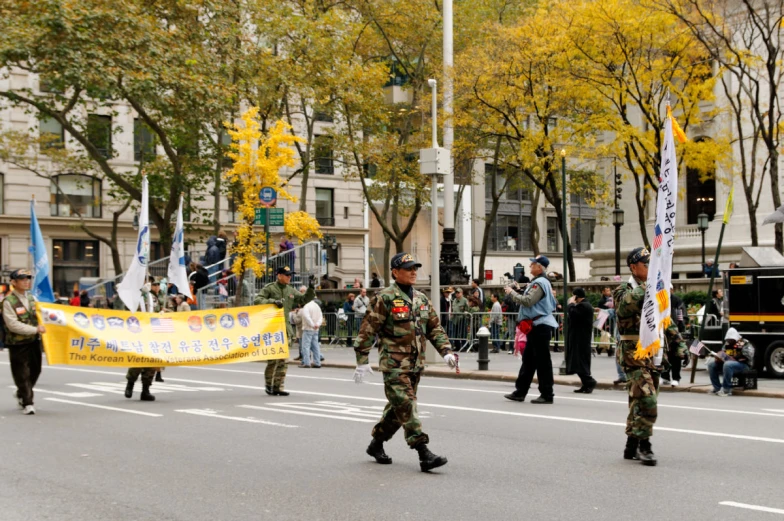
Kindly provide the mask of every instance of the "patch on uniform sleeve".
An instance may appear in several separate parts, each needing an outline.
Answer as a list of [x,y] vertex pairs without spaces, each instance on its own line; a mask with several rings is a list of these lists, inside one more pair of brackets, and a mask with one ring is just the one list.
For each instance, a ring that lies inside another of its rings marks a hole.
[[16,315],[21,315],[25,313],[26,313],[26,309],[23,307],[22,306],[15,308]]
[[429,306],[428,304],[424,304],[419,307],[420,311],[429,311]]

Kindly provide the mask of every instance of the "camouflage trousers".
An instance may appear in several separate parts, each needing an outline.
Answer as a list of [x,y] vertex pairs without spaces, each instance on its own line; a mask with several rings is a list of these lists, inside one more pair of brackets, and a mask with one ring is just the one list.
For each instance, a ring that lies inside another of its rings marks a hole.
[[277,360],[268,360],[265,372],[265,385],[272,388],[274,390],[284,390],[284,382],[288,366],[286,359],[281,359]]
[[653,426],[657,419],[657,399],[659,388],[660,372],[651,369],[638,367],[622,367],[627,376],[627,386],[629,394],[629,412],[626,427],[626,435],[641,439],[649,439],[653,433]]
[[384,442],[390,440],[400,427],[403,427],[407,444],[412,448],[420,443],[429,443],[429,438],[423,431],[417,412],[417,388],[422,372],[408,372],[404,373],[390,372],[383,373],[385,392],[388,402],[383,412],[381,420],[375,425],[372,431],[373,438]]
[[150,368],[147,367],[143,368],[129,368],[127,372],[126,379],[135,383],[141,374],[142,381],[143,385],[152,385],[153,379],[154,379],[157,368]]

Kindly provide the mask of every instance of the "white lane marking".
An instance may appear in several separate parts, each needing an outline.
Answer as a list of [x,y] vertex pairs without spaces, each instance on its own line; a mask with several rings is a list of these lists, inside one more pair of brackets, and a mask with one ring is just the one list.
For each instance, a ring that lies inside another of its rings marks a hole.
[[327,414],[334,414],[351,416],[369,418],[376,420],[380,417],[380,406],[355,406],[351,404],[335,402],[319,401],[314,402],[309,402],[293,403],[289,402],[269,404],[272,406],[284,408],[311,411]]
[[[52,394],[52,395],[61,396],[72,398],[83,398],[98,397],[103,395],[101,394],[85,392],[69,392],[53,391],[36,387],[35,389],[35,393]],[[10,389],[16,389],[16,386],[9,386]]]
[[784,509],[779,509],[761,506],[734,502],[730,501],[725,501],[718,504],[722,506],[727,506],[744,509],[764,512],[784,515]]
[[251,423],[288,428],[298,428],[298,425],[293,425],[274,422],[259,419],[251,417],[237,417],[218,414],[217,411],[206,409],[184,409],[174,411],[176,412],[214,418]]
[[[784,417],[784,410],[770,409],[762,409],[764,412],[703,407],[668,404],[659,402],[658,407],[677,409],[722,413],[776,417]],[[420,384],[419,389],[430,389],[504,395],[509,391],[502,391],[446,386]],[[559,395],[557,399],[589,402],[615,404],[627,406],[629,401]],[[264,372],[244,370],[189,366],[183,366],[181,368],[246,374],[261,375]],[[310,376],[287,373],[287,378],[295,378],[315,380],[346,382],[354,383],[353,377],[348,379],[327,377]],[[383,383],[371,382],[363,382],[367,385],[383,386]]]
[[[66,385],[78,388],[86,389],[104,393],[124,395],[126,386],[126,383],[112,382],[95,382],[91,383],[68,383]],[[165,393],[172,392],[166,390],[156,389],[156,392]]]
[[284,407],[279,406],[273,407],[266,407],[251,405],[238,405],[237,407],[255,410],[260,410],[276,412],[287,414],[291,414],[334,419],[349,421],[368,423],[377,423],[377,419],[368,419],[335,415],[329,414],[324,414],[312,412],[308,412],[299,410],[288,410]]
[[46,398],[46,400],[56,402],[83,406],[97,408],[114,411],[134,414],[152,417],[162,417],[162,414],[151,413],[147,412],[113,407],[81,402],[56,398]]

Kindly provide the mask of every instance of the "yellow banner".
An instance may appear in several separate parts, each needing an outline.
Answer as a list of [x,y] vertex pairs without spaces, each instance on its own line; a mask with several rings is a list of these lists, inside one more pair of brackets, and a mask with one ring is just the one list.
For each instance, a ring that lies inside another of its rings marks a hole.
[[219,364],[288,358],[288,343],[283,310],[271,305],[172,313],[147,313],[85,308],[37,302],[36,310],[39,322],[47,328],[42,337],[48,363],[78,365],[128,367],[148,367]]

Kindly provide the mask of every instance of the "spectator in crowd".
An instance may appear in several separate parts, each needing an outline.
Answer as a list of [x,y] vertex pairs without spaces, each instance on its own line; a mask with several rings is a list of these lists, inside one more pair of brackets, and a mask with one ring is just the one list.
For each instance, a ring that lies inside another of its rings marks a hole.
[[454,348],[459,351],[465,346],[468,330],[469,304],[468,300],[464,297],[462,288],[456,288],[451,306],[450,325],[450,330],[449,337]]
[[296,306],[292,308],[289,317],[290,321],[292,325],[295,329],[299,353],[297,357],[293,360],[298,361],[302,360],[303,341],[302,343],[303,325],[301,313],[302,307],[300,306]]
[[453,287],[443,287],[440,299],[440,307],[441,315],[440,320],[441,324],[445,331],[449,332],[449,314],[451,310],[452,301],[451,297],[454,291]]
[[319,336],[319,331],[323,322],[323,315],[318,301],[315,299],[307,303],[302,309],[300,313],[302,320],[302,362],[299,367],[307,368],[311,367],[316,368],[320,368],[322,359],[320,351]]
[[353,306],[353,310],[355,315],[355,326],[354,330],[358,331],[362,321],[367,313],[370,304],[366,289],[362,288],[359,292],[359,295],[355,298]]
[[279,246],[279,253],[286,253],[285,257],[283,262],[290,266],[294,269],[296,258],[296,253],[293,251],[295,247],[289,237],[283,236],[281,239]]
[[515,267],[515,268],[519,268],[518,274],[516,279],[514,280],[519,284],[526,284],[530,283],[530,278],[525,275],[525,272],[524,267],[521,263],[517,263]]
[[568,335],[565,352],[567,374],[577,374],[581,382],[581,387],[573,392],[588,394],[592,393],[597,384],[596,380],[591,376],[591,361],[592,351],[591,344],[593,332],[594,309],[586,299],[586,294],[583,288],[579,287],[573,290],[573,295],[567,302],[568,324]]
[[370,287],[373,288],[381,288],[381,282],[379,278],[377,273],[372,273],[372,279],[371,277]]
[[175,308],[177,312],[190,312],[191,310],[190,305],[186,301],[185,296],[181,294],[177,294],[174,298],[175,303],[177,308]]
[[79,307],[81,304],[80,294],[78,290],[74,290],[73,292],[73,296],[68,303],[72,306]]
[[597,305],[597,309],[607,311],[608,317],[604,328],[611,332],[611,333],[615,331],[615,324],[616,316],[614,307],[614,303],[612,295],[612,288],[606,285],[602,290],[602,295]]
[[723,289],[717,289],[712,291],[712,299],[708,302],[705,313],[706,321],[706,325],[717,325],[721,323],[723,315]]
[[[514,345],[515,333],[517,322],[517,315],[519,311],[519,305],[514,299],[513,293],[505,296],[502,302],[502,309],[506,317],[508,336],[509,340],[506,345],[507,350],[507,354],[514,354]],[[526,284],[518,286],[519,288],[523,289]]]
[[347,297],[347,299],[344,303],[342,309],[345,315],[347,334],[347,339],[346,346],[353,346],[354,317],[353,304],[354,306],[355,295],[351,292]]
[[[754,357],[754,348],[752,344],[741,337],[735,328],[730,327],[725,336],[725,344],[723,349],[717,353],[711,353],[707,362],[707,367],[713,388],[712,394],[724,397],[732,395],[732,381],[735,374],[749,370]],[[719,373],[723,374],[723,385],[720,379]]]
[[492,304],[491,310],[489,315],[489,319],[491,338],[493,342],[493,348],[492,353],[499,353],[501,348],[501,343],[500,336],[504,318],[501,303],[499,302],[498,295],[491,293],[490,297]]
[[86,290],[82,290],[80,294],[80,306],[83,307],[90,307],[90,298]]
[[703,271],[704,277],[712,277],[710,276],[718,277],[720,272],[718,265],[714,266],[714,260],[708,259],[703,266]]
[[354,288],[352,289],[357,289],[364,288],[364,286],[360,278],[355,278],[352,287]]
[[671,305],[670,315],[671,319],[671,324],[665,332],[666,348],[667,357],[669,364],[669,368],[661,373],[661,385],[669,385],[673,387],[678,387],[680,379],[682,365],[687,355],[687,349],[682,337],[677,337],[673,336],[672,330],[677,330],[678,334],[685,332],[685,306],[679,297],[671,291],[670,299]]
[[331,301],[325,303],[324,311],[326,326],[326,332],[328,340],[331,344],[333,338],[336,336],[337,328],[337,307],[335,303]]
[[480,281],[477,277],[471,280],[471,288],[472,294],[479,293],[477,295],[480,305],[480,311],[484,310],[485,301],[484,296],[484,290],[480,286]]
[[735,269],[740,268],[740,264],[735,262],[733,262],[729,264],[729,269]]
[[210,284],[208,272],[204,266],[193,261],[190,266],[191,272],[190,277],[189,277],[192,283],[192,293],[195,298],[198,294],[198,291]]

